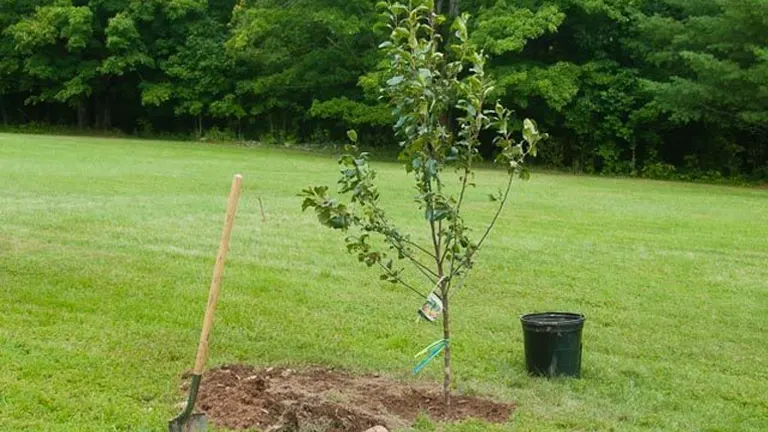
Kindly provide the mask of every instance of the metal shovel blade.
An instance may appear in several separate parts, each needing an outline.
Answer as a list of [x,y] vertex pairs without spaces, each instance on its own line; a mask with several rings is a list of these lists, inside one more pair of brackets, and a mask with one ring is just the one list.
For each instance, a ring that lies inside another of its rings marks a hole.
[[183,412],[175,418],[169,421],[169,432],[203,432],[207,431],[207,417],[203,414],[194,414],[193,412],[197,398],[201,380],[201,375],[196,374],[192,376],[192,380],[190,384],[189,395],[187,403]]
[[169,432],[203,432],[207,431],[207,417],[203,414],[192,414],[184,418],[179,418],[169,421]]

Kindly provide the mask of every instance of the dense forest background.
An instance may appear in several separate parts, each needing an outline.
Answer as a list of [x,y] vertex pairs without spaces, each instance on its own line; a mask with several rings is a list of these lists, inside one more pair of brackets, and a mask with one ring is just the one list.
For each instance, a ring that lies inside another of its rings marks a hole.
[[[387,37],[374,0],[0,0],[0,125],[59,125],[153,136],[175,134],[285,142],[330,142],[343,140],[346,128],[355,127],[367,145],[393,146],[390,111],[378,102],[382,57],[376,46]],[[657,178],[716,179],[722,177],[768,179],[768,0],[436,0],[434,6],[447,15],[470,12],[472,39],[490,55],[493,75],[498,79],[497,95],[521,117],[532,116],[551,135],[537,163],[591,173],[642,175]]]

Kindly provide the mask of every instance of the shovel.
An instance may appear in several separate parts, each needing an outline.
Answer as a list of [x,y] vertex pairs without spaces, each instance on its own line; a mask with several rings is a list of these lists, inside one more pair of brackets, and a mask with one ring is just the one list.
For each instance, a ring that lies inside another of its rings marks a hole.
[[207,359],[208,341],[219,294],[224,266],[240,194],[242,176],[238,174],[234,176],[228,201],[226,217],[218,254],[213,273],[209,296],[204,318],[203,325],[190,387],[188,399],[185,409],[181,414],[169,422],[169,432],[202,432],[207,430],[207,420],[204,414],[193,414],[196,402],[202,374]]

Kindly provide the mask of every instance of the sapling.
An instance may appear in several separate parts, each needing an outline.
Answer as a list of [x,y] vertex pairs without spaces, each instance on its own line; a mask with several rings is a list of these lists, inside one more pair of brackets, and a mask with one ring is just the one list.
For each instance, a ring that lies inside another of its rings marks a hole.
[[[376,172],[370,165],[369,153],[357,150],[358,135],[354,130],[347,133],[352,143],[340,158],[339,199],[331,197],[328,186],[312,186],[302,191],[303,209],[313,208],[323,225],[345,232],[347,250],[368,266],[381,269],[381,279],[402,286],[422,296],[426,296],[419,287],[425,284],[433,288],[442,303],[443,338],[439,345],[444,354],[444,401],[450,413],[451,403],[451,298],[474,264],[477,253],[485,243],[508,199],[514,178],[528,179],[529,173],[524,163],[527,156],[536,156],[538,143],[548,136],[539,131],[534,121],[525,118],[522,124],[522,141],[514,140],[512,113],[498,102],[492,105],[494,82],[485,72],[486,56],[470,43],[467,29],[468,15],[459,16],[450,24],[451,36],[444,39],[441,30],[448,24],[443,16],[436,14],[431,0],[412,0],[406,4],[395,2],[382,3],[391,33],[388,41],[379,45],[389,59],[381,92],[392,108],[395,134],[401,148],[399,159],[415,182],[417,192],[415,200],[425,221],[427,244],[421,244],[395,226],[382,207],[376,181]],[[495,214],[477,237],[473,237],[463,213],[466,197],[473,185],[476,163],[482,159],[479,150],[481,135],[492,135],[497,155],[495,161],[504,167],[508,176],[505,187],[489,197],[496,203]],[[411,264],[425,280],[420,284],[407,280],[401,262]]]

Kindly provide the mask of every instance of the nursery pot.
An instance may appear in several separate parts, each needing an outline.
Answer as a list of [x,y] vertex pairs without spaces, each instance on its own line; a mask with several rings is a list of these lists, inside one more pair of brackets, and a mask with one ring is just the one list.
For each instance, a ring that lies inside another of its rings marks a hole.
[[584,315],[572,313],[549,312],[524,315],[521,320],[523,326],[526,366],[529,373],[533,375],[544,376],[567,376],[580,377],[582,347],[581,334],[585,319]]

